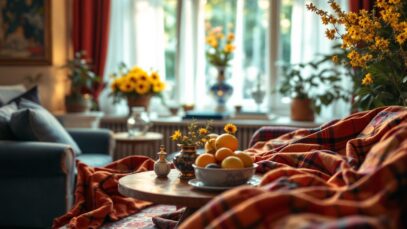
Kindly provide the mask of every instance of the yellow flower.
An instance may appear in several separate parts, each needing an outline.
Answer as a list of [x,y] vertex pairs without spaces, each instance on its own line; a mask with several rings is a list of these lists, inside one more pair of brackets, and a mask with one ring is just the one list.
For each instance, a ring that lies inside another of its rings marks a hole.
[[137,81],[144,82],[149,82],[151,81],[150,77],[147,72],[143,71],[145,72],[139,72],[137,75]]
[[200,136],[201,135],[205,135],[208,134],[208,130],[205,128],[200,128],[199,131]]
[[160,81],[160,74],[159,76],[158,72],[155,71],[151,73],[150,78],[152,82],[156,82]]
[[153,91],[156,93],[158,93],[164,90],[165,88],[165,84],[161,81],[157,81],[159,82],[154,82],[153,85]]
[[148,93],[150,91],[150,87],[151,87],[149,82],[147,81],[141,81],[136,84],[135,89],[136,93],[137,93],[141,95]]
[[336,30],[334,29],[327,29],[325,33],[328,39],[334,40],[333,39],[335,38]]
[[227,41],[231,42],[232,41],[236,38],[235,37],[234,33],[229,33],[227,37]]
[[225,44],[224,51],[224,52],[229,53],[233,52],[235,50],[235,46],[231,44],[227,44],[226,46]]
[[143,69],[137,66],[133,67],[132,69],[130,69],[129,73],[131,73],[136,74],[145,72]]
[[128,72],[130,73],[126,76],[124,77],[127,77],[130,82],[135,83],[136,83],[138,78],[137,74],[136,74],[132,72]]
[[171,137],[172,140],[175,141],[182,137],[182,135],[180,131],[181,130],[178,130],[174,131],[173,135]]
[[237,127],[233,124],[231,123],[229,123],[224,126],[224,130],[226,133],[233,134],[237,131]]
[[124,81],[126,82],[122,82],[120,85],[120,91],[127,93],[132,91],[133,90],[133,86],[131,82],[129,81]]
[[334,55],[332,58],[332,62],[336,64],[339,62],[338,56]]
[[405,32],[403,33],[402,33],[398,35],[397,35],[396,39],[399,44],[402,45],[405,41],[407,38],[407,33]]
[[362,85],[369,85],[373,83],[372,75],[369,73],[368,72],[362,80]]

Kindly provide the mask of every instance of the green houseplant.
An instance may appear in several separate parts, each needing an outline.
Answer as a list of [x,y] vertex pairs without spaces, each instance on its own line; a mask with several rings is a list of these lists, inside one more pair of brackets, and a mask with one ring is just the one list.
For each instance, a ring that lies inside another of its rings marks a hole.
[[291,119],[298,121],[314,121],[314,113],[319,114],[323,106],[327,106],[340,99],[347,101],[349,98],[349,91],[345,90],[341,85],[341,76],[342,74],[336,66],[331,64],[332,55],[326,55],[320,60],[307,63],[292,65],[286,65],[282,67],[282,71],[284,77],[278,89],[279,93],[284,96],[292,98],[291,109]]
[[90,110],[94,105],[95,103],[91,95],[94,91],[95,86],[101,81],[91,69],[89,62],[85,57],[85,52],[83,51],[79,52],[75,53],[74,59],[68,61],[68,63],[64,67],[68,69],[69,73],[68,78],[71,84],[70,92],[65,98],[65,103],[67,112],[82,112]]

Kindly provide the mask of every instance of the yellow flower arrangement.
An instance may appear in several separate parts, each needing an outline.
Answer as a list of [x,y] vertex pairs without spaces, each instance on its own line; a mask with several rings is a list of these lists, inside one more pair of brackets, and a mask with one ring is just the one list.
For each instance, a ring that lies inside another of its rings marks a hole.
[[[346,55],[340,60],[336,56],[334,61],[341,63],[354,70],[354,83],[355,105],[362,109],[369,109],[380,106],[387,105],[407,105],[407,19],[407,1],[393,0],[377,0],[372,11],[361,10],[358,12],[344,12],[334,0],[329,0],[330,7],[334,10],[332,14],[318,8],[312,3],[308,4],[307,8],[320,16],[323,24],[329,26],[326,31],[327,39],[342,41],[341,48],[345,51]],[[343,34],[341,31],[341,26],[343,29]]]
[[231,60],[233,52],[235,51],[235,46],[233,43],[236,36],[232,33],[228,33],[226,37],[223,33],[221,27],[216,27],[212,28],[208,25],[207,32],[206,40],[207,46],[206,55],[210,63],[215,66],[222,67],[228,66],[228,62]]
[[111,84],[111,95],[114,96],[114,101],[117,102],[122,98],[143,96],[146,95],[159,95],[165,88],[165,83],[161,79],[159,74],[155,70],[149,73],[143,69],[137,66],[130,69],[127,69],[125,65],[121,64],[119,68],[119,73],[112,74],[113,80]]
[[188,125],[187,130],[188,131],[184,134],[179,130],[174,131],[174,133],[170,136],[171,140],[175,141],[179,144],[182,145],[189,145],[202,146],[209,138],[208,134],[210,133],[211,126],[211,121],[208,121],[205,126],[206,127],[199,127],[195,119]]

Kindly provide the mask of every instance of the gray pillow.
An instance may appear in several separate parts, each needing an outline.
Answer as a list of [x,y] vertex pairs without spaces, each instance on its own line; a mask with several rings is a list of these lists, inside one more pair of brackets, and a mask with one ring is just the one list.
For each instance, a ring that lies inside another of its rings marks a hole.
[[53,115],[39,105],[25,99],[21,99],[19,106],[20,109],[12,114],[10,122],[10,126],[13,133],[19,140],[48,142],[61,143],[70,145],[76,154],[80,154],[81,150],[72,138],[67,132],[61,124],[57,121]]
[[0,107],[0,140],[11,140],[15,138],[10,128],[10,120],[13,112],[17,111],[17,107],[15,103],[11,103],[11,104]]

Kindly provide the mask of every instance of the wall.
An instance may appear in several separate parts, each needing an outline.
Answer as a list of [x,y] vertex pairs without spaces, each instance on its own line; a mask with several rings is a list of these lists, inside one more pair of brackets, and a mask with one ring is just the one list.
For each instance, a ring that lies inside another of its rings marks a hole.
[[43,74],[39,81],[39,91],[41,102],[45,108],[53,112],[64,111],[64,101],[65,91],[67,87],[66,78],[66,70],[60,68],[66,63],[68,56],[69,39],[68,30],[68,0],[59,0],[57,1],[51,0],[51,19],[52,53],[52,65],[48,66],[0,66],[0,85],[24,84],[29,87],[29,83],[25,79],[29,76],[33,76],[39,74]]

